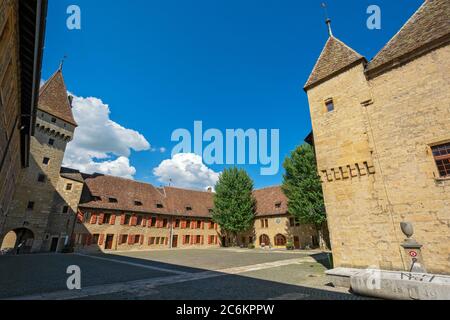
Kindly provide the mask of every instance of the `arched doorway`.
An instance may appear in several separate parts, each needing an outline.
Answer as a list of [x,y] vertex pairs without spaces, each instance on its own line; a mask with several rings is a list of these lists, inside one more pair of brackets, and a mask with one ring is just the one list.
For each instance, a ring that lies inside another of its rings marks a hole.
[[268,235],[264,234],[262,236],[261,234],[259,241],[260,239],[260,246],[264,247],[265,246],[270,246],[270,239]]
[[24,228],[20,228],[11,231],[5,235],[1,246],[1,250],[10,249],[14,249],[15,253],[19,254],[30,253],[32,248],[34,239],[34,235],[32,231],[28,229]]
[[287,241],[285,236],[281,234],[279,234],[275,236],[275,245],[280,247],[282,246],[286,246]]

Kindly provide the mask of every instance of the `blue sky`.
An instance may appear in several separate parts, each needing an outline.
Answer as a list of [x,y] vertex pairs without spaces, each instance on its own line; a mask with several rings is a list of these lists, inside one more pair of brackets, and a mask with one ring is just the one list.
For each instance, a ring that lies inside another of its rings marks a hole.
[[[202,120],[205,128],[232,129],[237,128],[280,129],[280,161],[302,142],[311,129],[307,98],[302,89],[328,37],[320,1],[280,0],[197,0],[193,1],[153,0],[111,1],[103,0],[49,0],[45,54],[42,78],[47,79],[56,70],[62,57],[68,55],[64,68],[65,79],[69,91],[80,97],[96,97],[109,106],[110,119],[123,128],[138,132],[156,149],[167,148],[166,152],[152,150],[134,151],[147,148],[131,148],[131,155],[102,149],[114,159],[121,155],[129,159],[130,165],[136,169],[135,178],[161,185],[152,170],[171,157],[170,150],[177,144],[170,141],[172,132],[179,128],[193,129],[194,120]],[[333,34],[370,60],[398,30],[421,4],[422,0],[389,0],[377,1],[355,0],[328,1],[329,13],[333,21]],[[282,178],[282,169],[277,176],[260,176],[260,166],[244,166],[255,181],[256,188],[279,184]],[[66,25],[66,9],[71,3],[81,7],[82,21],[81,30],[67,30]],[[367,7],[374,4],[379,5],[382,11],[382,30],[370,30],[366,27]],[[95,142],[101,143],[102,134],[98,133],[90,145],[95,148]],[[220,172],[224,166],[209,166],[215,172]]]

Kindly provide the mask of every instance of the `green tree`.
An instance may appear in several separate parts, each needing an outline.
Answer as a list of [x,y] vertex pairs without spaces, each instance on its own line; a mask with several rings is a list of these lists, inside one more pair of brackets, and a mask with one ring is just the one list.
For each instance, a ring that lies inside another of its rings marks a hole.
[[225,234],[233,236],[234,246],[237,242],[237,237],[239,233],[250,231],[253,226],[255,217],[255,201],[253,195],[253,189],[254,185],[252,180],[245,170],[240,170],[236,168],[224,169],[220,176],[219,180],[215,187],[214,206],[213,219],[220,225],[221,229]]
[[326,248],[327,246],[324,236],[324,232],[326,221],[326,214],[323,196],[322,186],[318,174],[315,156],[313,148],[308,144],[304,144],[296,149],[285,160],[283,166],[285,170],[282,189],[288,199],[288,209],[290,214],[296,218],[299,223],[314,225],[318,232],[319,236],[319,240],[321,248]]

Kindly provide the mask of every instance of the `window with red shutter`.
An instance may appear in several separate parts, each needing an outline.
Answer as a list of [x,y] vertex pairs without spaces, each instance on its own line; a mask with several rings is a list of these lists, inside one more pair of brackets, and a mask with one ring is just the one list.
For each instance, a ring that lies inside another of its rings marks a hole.
[[99,215],[98,224],[101,225],[104,223],[104,219],[105,215],[103,213]]
[[104,244],[104,234],[101,234],[99,237],[98,245],[101,246]]
[[92,214],[90,223],[92,224],[96,224],[97,222],[97,215],[96,214]]
[[121,216],[120,225],[124,225],[125,224],[126,216],[127,215],[123,214]]
[[115,225],[116,221],[116,215],[112,215],[110,221],[110,225]]

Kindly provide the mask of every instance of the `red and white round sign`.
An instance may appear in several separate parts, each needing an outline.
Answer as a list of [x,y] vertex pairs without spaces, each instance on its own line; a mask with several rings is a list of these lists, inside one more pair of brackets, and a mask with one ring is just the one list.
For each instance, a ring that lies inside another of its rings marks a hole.
[[418,252],[412,251],[410,252],[410,256],[414,258],[417,257],[418,254],[416,253]]

